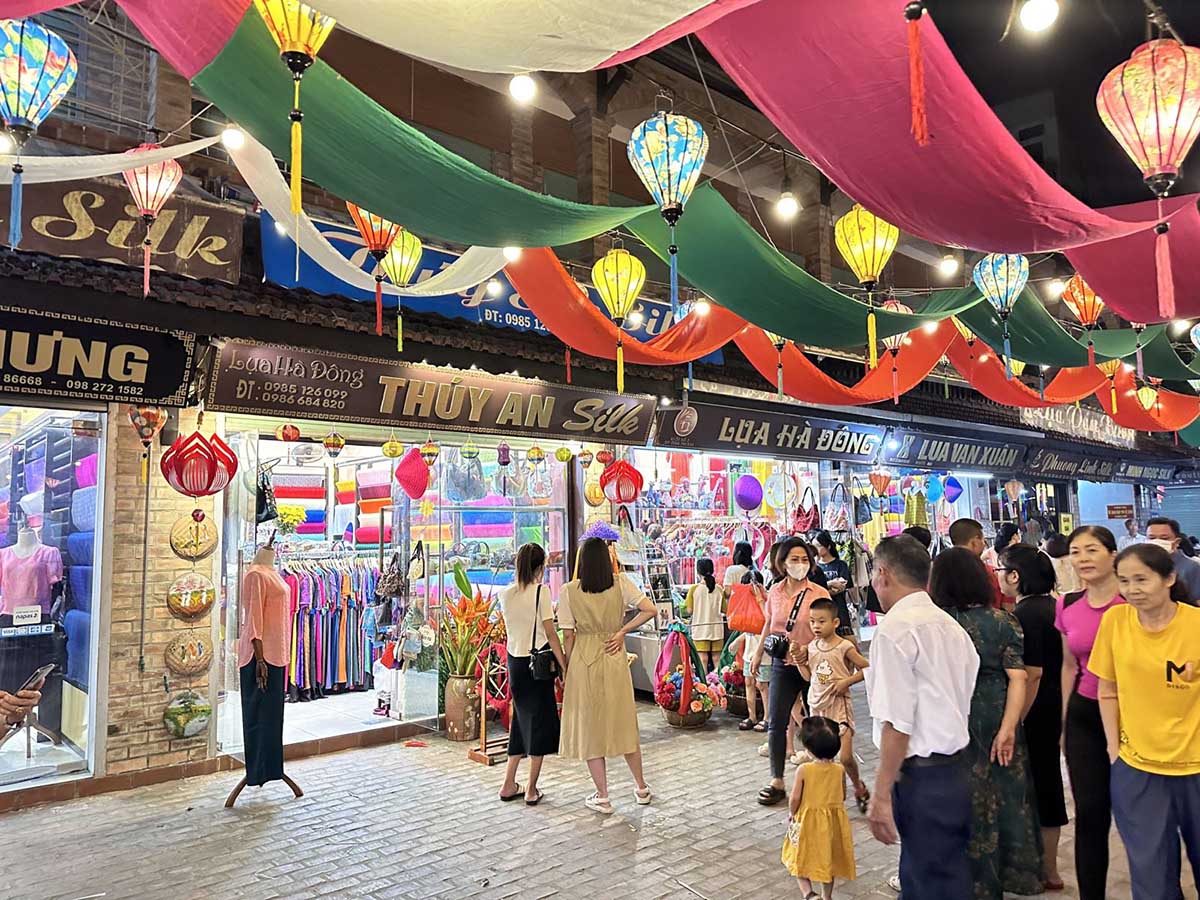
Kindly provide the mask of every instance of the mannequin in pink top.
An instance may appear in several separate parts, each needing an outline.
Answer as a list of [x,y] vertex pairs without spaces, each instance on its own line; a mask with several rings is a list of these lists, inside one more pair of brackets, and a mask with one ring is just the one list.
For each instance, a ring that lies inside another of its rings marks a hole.
[[240,598],[238,655],[246,773],[227,799],[225,807],[232,807],[245,785],[260,786],[271,780],[283,780],[298,798],[304,793],[283,771],[283,727],[285,676],[289,652],[289,589],[276,570],[272,536],[271,542],[257,552],[243,579]]

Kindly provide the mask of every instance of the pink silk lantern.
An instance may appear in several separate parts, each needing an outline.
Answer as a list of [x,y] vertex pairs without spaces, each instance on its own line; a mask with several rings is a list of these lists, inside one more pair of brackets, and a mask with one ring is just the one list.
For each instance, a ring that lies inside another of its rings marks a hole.
[[606,468],[600,477],[600,485],[606,498],[612,503],[627,504],[635,502],[643,487],[644,479],[640,472],[627,461],[623,460],[618,460]]
[[[150,230],[166,203],[176,190],[182,179],[182,169],[175,160],[166,160],[123,171],[123,176],[146,227],[146,235],[143,242],[143,296],[149,296],[150,262],[152,245]],[[161,145],[154,143],[146,143],[125,152],[133,157],[149,151],[161,149]]]

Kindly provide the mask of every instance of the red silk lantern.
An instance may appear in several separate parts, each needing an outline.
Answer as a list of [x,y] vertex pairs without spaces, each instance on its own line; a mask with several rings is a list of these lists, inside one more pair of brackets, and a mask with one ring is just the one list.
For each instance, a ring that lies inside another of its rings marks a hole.
[[869,481],[879,496],[886,496],[889,487],[893,479],[892,473],[883,470],[878,470],[869,474]]
[[1088,336],[1088,365],[1095,365],[1095,352],[1091,334],[1092,329],[1096,325],[1105,306],[1101,298],[1090,288],[1079,274],[1075,274],[1068,281],[1062,295],[1063,301],[1084,327]]
[[602,449],[595,454],[595,460],[606,468],[612,464],[615,458],[614,454],[610,451],[606,449]]
[[238,460],[234,453],[222,439],[215,435],[206,437],[197,431],[185,437],[181,435],[164,453],[160,462],[160,468],[164,478],[172,488],[183,495],[195,498],[212,495],[220,492],[231,482],[238,469]]
[[274,433],[277,440],[284,442],[293,442],[299,440],[301,433],[299,428],[296,425],[289,423],[278,426]]
[[[143,243],[143,285],[144,297],[149,295],[151,244],[150,230],[168,200],[176,190],[182,178],[182,168],[173,158],[163,161],[123,171],[123,176],[146,227],[146,233]],[[145,152],[161,149],[161,145],[154,143],[145,143],[126,151],[126,155],[136,156]]]
[[644,479],[640,472],[627,461],[620,460],[607,467],[600,477],[600,485],[606,498],[612,503],[627,504],[635,502],[643,487]]
[[400,226],[347,201],[346,206],[370,254],[376,261],[374,276],[376,284],[376,334],[381,336],[383,332],[382,303],[382,283],[384,275],[380,264],[394,243],[401,230]]

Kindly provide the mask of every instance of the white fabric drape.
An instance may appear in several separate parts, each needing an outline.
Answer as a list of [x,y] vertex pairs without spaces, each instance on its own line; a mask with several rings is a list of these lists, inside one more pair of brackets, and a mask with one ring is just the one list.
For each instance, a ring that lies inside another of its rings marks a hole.
[[[293,241],[297,240],[306,255],[331,274],[357,288],[373,292],[375,288],[374,277],[354,264],[339,252],[316,227],[307,215],[296,216],[291,212],[289,186],[280,172],[269,150],[247,134],[244,147],[229,152],[240,173],[260,203]],[[406,297],[421,297],[451,295],[473,288],[489,279],[504,267],[506,262],[502,248],[471,247],[457,261],[432,277],[411,287],[401,288],[385,282],[382,289],[385,294]]]
[[393,0],[323,0],[315,5],[343,27],[371,41],[433,63],[472,71],[512,73],[541,71],[580,72],[593,69],[617,53],[634,46],[668,26],[708,5],[712,0],[488,0],[406,0],[402,5]]
[[[212,137],[141,152],[136,157],[122,153],[73,156],[39,156],[21,155],[19,161],[23,169],[23,180],[25,184],[70,181],[118,174],[128,169],[175,159],[206,149],[219,141],[220,137]],[[12,184],[12,166],[18,158],[11,155],[0,155],[0,184]],[[136,159],[136,164],[131,165],[132,159]]]

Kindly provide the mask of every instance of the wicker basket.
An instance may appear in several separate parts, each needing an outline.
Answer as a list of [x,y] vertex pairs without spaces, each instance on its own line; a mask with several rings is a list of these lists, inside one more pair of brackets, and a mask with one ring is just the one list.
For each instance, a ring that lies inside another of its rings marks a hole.
[[667,722],[672,726],[682,728],[694,728],[699,727],[705,724],[711,716],[711,710],[706,710],[699,712],[686,714],[681,716],[678,712],[666,709],[660,707]]
[[744,695],[727,694],[727,707],[726,708],[729,714],[739,719],[743,719],[747,718],[749,714],[747,701]]

